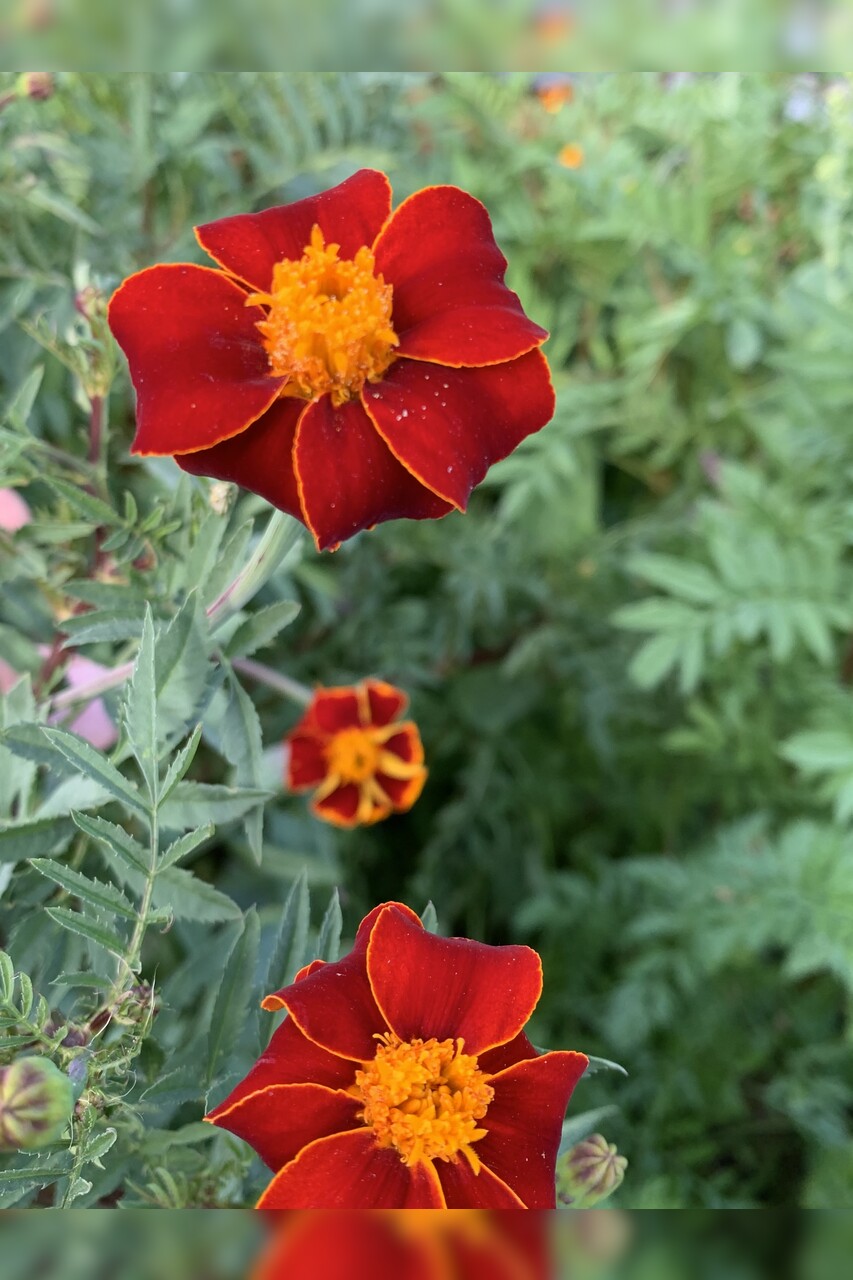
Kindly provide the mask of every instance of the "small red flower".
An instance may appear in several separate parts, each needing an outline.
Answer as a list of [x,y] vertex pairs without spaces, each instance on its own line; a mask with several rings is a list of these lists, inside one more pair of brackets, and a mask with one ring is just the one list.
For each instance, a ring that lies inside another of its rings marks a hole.
[[423,764],[424,754],[418,728],[413,721],[400,719],[408,704],[407,695],[390,684],[368,679],[353,687],[318,688],[304,716],[287,737],[286,785],[294,792],[314,791],[311,807],[316,816],[344,828],[373,824],[388,817],[392,813],[410,810],[422,791],[428,772]]
[[465,507],[471,492],[495,463],[551,419],[555,402],[546,360],[539,350],[548,333],[527,318],[516,295],[504,285],[505,260],[494,240],[488,213],[476,199],[452,186],[435,186],[418,191],[392,213],[390,183],[380,171],[362,170],[330,191],[256,214],[234,215],[197,228],[198,241],[221,269],[185,264],[155,265],[128,278],[113,295],[109,324],[128,358],[137,396],[137,431],[132,450],[138,454],[173,455],[183,470],[241,484],[308,525],[320,549],[335,547],[358,531],[396,517],[435,518]]
[[293,983],[263,1000],[267,1010],[287,1009],[288,1015],[245,1080],[206,1118],[248,1141],[276,1174],[257,1206],[269,1209],[338,1208],[555,1208],[555,1165],[565,1107],[589,1060],[573,1051],[538,1054],[522,1030],[542,993],[539,955],[524,946],[489,946],[462,938],[440,938],[426,931],[417,916],[401,903],[386,903],[374,909],[361,923],[352,952],[336,963],[315,961],[300,972]]
[[275,1229],[250,1273],[250,1280],[376,1280],[377,1276],[400,1280],[552,1280],[557,1275],[550,1231],[552,1215],[542,1212],[508,1214],[485,1210],[463,1210],[437,1215],[421,1210],[379,1211],[315,1211],[269,1214]]

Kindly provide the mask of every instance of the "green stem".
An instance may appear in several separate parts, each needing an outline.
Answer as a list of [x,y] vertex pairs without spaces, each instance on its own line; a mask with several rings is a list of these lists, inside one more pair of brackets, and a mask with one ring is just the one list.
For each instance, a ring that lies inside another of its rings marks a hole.
[[313,697],[312,691],[306,686],[282,673],[278,672],[267,666],[249,659],[235,659],[232,663],[234,669],[256,680],[281,693],[301,705],[308,705]]
[[159,822],[156,800],[149,816],[150,839],[149,844],[149,867],[138,914],[126,957],[123,962],[131,973],[135,973],[140,960],[142,947],[147,927],[159,857]]

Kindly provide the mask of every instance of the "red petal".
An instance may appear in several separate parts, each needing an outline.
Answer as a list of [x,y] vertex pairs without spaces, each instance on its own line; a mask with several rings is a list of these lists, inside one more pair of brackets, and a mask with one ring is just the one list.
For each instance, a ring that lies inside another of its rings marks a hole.
[[319,785],[327,777],[328,767],[323,743],[315,737],[302,734],[294,733],[288,737],[286,785],[290,791],[296,792],[308,790]]
[[360,704],[357,691],[354,687],[342,686],[329,688],[319,687],[315,689],[312,701],[303,723],[309,724],[323,734],[332,735],[344,729],[357,727],[361,725]]
[[408,706],[408,697],[404,692],[390,684],[382,681],[369,679],[365,683],[369,704],[369,722],[378,727],[384,726],[400,718]]
[[329,1208],[365,1209],[376,1208],[446,1208],[437,1176],[431,1163],[407,1166],[393,1149],[377,1147],[372,1131],[361,1129],[323,1138],[311,1144],[277,1174],[258,1202],[258,1209],[296,1209]]
[[304,1147],[320,1137],[364,1127],[357,1115],[363,1104],[353,1097],[340,1090],[329,1089],[317,1084],[285,1084],[266,1088],[250,1095],[225,1112],[221,1112],[215,1123],[250,1144],[266,1164],[275,1172],[294,1159]]
[[367,977],[364,947],[360,945],[339,961],[325,964],[299,981],[275,993],[275,999],[287,1008],[294,1020],[309,1039],[342,1058],[361,1061],[372,1060],[376,1051],[375,1035],[388,1029],[375,1003]]
[[270,285],[275,264],[285,258],[299,259],[309,243],[313,226],[319,225],[327,242],[339,243],[342,258],[353,258],[360,247],[371,245],[391,209],[391,188],[387,177],[379,171],[363,169],[333,188],[290,204],[271,208],[256,214],[243,214],[221,219],[198,227],[195,233],[201,246],[229,272],[241,278],[257,290],[266,291]]
[[278,398],[260,418],[239,435],[206,449],[176,456],[175,461],[188,473],[233,482],[250,491],[258,494],[278,508],[303,521],[292,461],[293,442],[299,415],[304,408],[304,402],[290,397]]
[[134,453],[167,455],[207,448],[243,431],[272,405],[284,381],[270,376],[267,356],[254,323],[265,317],[261,308],[245,306],[246,293],[219,271],[188,264],[158,265],[129,277],[113,295],[109,308],[109,326],[127,356],[137,396],[137,431],[132,448]]
[[341,785],[323,799],[311,801],[311,810],[318,817],[337,826],[347,829],[358,825],[358,813],[360,794],[358,786],[351,783]]
[[412,779],[395,779],[379,771],[376,775],[376,781],[388,797],[395,811],[404,812],[410,809],[418,799],[423,790],[428,774],[428,770],[424,769]]
[[385,521],[402,517],[417,519],[443,517],[451,507],[423,485],[392,455],[359,402],[351,401],[335,409],[328,395],[308,406],[301,418],[297,431],[294,458],[301,505],[319,550],[333,548],[359,531]]
[[[397,1230],[386,1214],[339,1210],[287,1216],[251,1270],[251,1280],[386,1280],[438,1280],[430,1251],[416,1238],[412,1239]],[[512,1280],[520,1280],[517,1271]]]
[[399,731],[384,743],[384,749],[391,752],[407,763],[421,763],[424,758],[424,754],[422,742],[418,728],[414,722],[410,721],[400,723]]
[[550,1236],[550,1215],[535,1210],[523,1213],[489,1214],[487,1233],[455,1232],[449,1242],[455,1261],[454,1274],[468,1280],[553,1280],[561,1271],[552,1255]]
[[393,325],[400,340],[398,354],[454,366],[484,365],[510,360],[540,345],[549,334],[526,317],[517,295],[503,284],[507,262],[494,240],[490,219],[483,205],[467,193],[451,186],[437,186],[418,191],[398,208],[381,231],[375,245],[376,269],[393,287]]
[[542,990],[541,962],[535,952],[524,946],[491,946],[462,938],[440,938],[417,927],[391,907],[380,915],[373,929],[367,953],[367,967],[375,999],[389,1026],[403,1041],[415,1038],[464,1038],[466,1052],[475,1055],[515,1038],[530,1016]]
[[461,1157],[456,1163],[442,1161],[437,1168],[438,1175],[449,1209],[521,1209],[527,1207],[509,1186],[483,1164],[476,1176],[467,1161]]
[[494,1074],[520,1061],[538,1057],[537,1051],[524,1033],[520,1032],[514,1039],[505,1044],[488,1051],[479,1057],[478,1064],[481,1070],[490,1074]]
[[495,1094],[482,1125],[489,1131],[476,1145],[477,1156],[513,1188],[530,1209],[555,1209],[555,1165],[565,1111],[574,1088],[589,1062],[585,1055],[571,1052],[554,1052],[513,1065],[490,1079]]
[[378,431],[396,457],[422,483],[463,510],[474,487],[480,483],[492,465],[512,452],[524,438],[542,428],[553,415],[555,403],[547,362],[538,349],[508,363],[478,369],[438,367],[403,359],[394,362],[379,385],[366,384],[362,393],[366,407]]
[[331,1089],[348,1088],[354,1081],[354,1064],[326,1051],[305,1037],[291,1018],[287,1018],[275,1032],[267,1048],[245,1077],[219,1105],[210,1112],[207,1118],[215,1123],[231,1109],[251,1094],[266,1088],[283,1084],[312,1083],[326,1086]]

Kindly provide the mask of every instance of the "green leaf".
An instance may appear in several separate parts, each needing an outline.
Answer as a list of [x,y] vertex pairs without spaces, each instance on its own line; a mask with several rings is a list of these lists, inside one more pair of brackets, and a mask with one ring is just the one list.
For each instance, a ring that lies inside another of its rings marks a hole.
[[102,946],[117,956],[121,956],[125,953],[126,944],[120,937],[99,921],[94,920],[80,912],[76,912],[60,907],[50,907],[45,909],[47,915],[64,928]]
[[191,766],[199,745],[202,733],[202,725],[198,724],[186,744],[176,755],[169,766],[161,787],[160,796],[161,803],[167,800]]
[[214,834],[215,828],[214,823],[208,823],[202,827],[190,832],[174,841],[161,856],[158,863],[158,871],[168,868],[190,854]]
[[437,913],[433,901],[429,900],[421,915],[421,921],[426,931],[435,934],[439,933]]
[[104,526],[111,528],[117,521],[117,515],[113,508],[81,487],[71,484],[57,476],[46,474],[44,478],[52,488],[65,498],[78,514],[91,521],[93,526]]
[[139,794],[108,759],[81,738],[64,730],[44,727],[41,731],[44,737],[73,765],[98,782],[117,799],[132,808],[146,814],[147,808]]
[[260,933],[259,920],[255,908],[251,908],[244,918],[243,925],[226,960],[223,975],[213,1006],[207,1050],[205,1077],[206,1090],[212,1089],[217,1079],[228,1070],[227,1057],[239,1043],[250,1009],[247,993],[253,989],[257,961]]
[[155,910],[169,910],[176,919],[213,923],[231,920],[241,915],[240,909],[233,900],[188,870],[176,867],[171,867],[156,876],[152,899]]
[[30,866],[77,898],[99,910],[116,913],[130,920],[135,920],[138,914],[134,906],[119,889],[109,884],[103,884],[86,876],[70,867],[49,859],[31,858]]
[[155,679],[155,641],[153,621],[150,607],[146,607],[141,642],[131,678],[128,683],[124,707],[124,722],[129,742],[145,779],[152,805],[158,800],[157,706]]
[[132,869],[144,875],[148,874],[148,851],[121,827],[98,816],[93,817],[75,811],[70,815],[78,828],[88,835],[100,845],[111,855],[115,855]]
[[234,788],[218,784],[206,784],[191,782],[181,782],[175,788],[168,801],[164,803],[160,813],[162,825],[169,830],[182,830],[200,826],[209,820],[218,825],[241,818],[258,803],[269,798],[271,793],[255,788]]
[[598,1130],[602,1121],[618,1113],[619,1108],[612,1104],[596,1108],[570,1117],[563,1123],[558,1157],[582,1140]]
[[103,641],[118,641],[136,638],[140,634],[141,620],[139,611],[135,609],[114,609],[85,613],[67,619],[62,627],[73,644],[78,645]]
[[[228,757],[235,765],[235,780],[238,785],[257,786],[260,779],[262,755],[262,739],[260,721],[252,701],[237,679],[229,672],[226,710],[221,723],[221,740]],[[247,815],[244,825],[249,846],[257,864],[262,860],[263,829],[263,806],[259,804]]]
[[310,898],[306,871],[304,867],[291,887],[286,900],[267,968],[264,986],[266,993],[279,989],[288,984],[305,962],[310,918]]
[[70,824],[63,819],[45,818],[8,826],[0,831],[0,863],[14,863],[46,853],[58,852],[66,846],[71,832]]
[[317,947],[318,958],[328,961],[335,961],[339,958],[342,923],[342,916],[338,891],[336,887],[333,891],[319,931]]
[[26,430],[28,421],[36,400],[43,379],[45,366],[38,363],[30,372],[17,389],[3,412],[2,421],[7,422],[19,430]]
[[627,1077],[629,1073],[623,1066],[618,1063],[604,1058],[588,1055],[589,1060],[589,1064],[584,1073],[585,1077],[590,1076],[605,1071],[612,1071]]
[[242,621],[231,636],[224,649],[225,654],[230,658],[247,656],[270,644],[280,632],[296,618],[301,607],[296,601],[279,601],[257,611]]

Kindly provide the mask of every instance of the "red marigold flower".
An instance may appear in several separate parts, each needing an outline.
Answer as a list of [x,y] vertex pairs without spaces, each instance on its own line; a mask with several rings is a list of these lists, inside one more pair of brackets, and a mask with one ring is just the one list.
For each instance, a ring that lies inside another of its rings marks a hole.
[[589,1060],[577,1052],[538,1053],[522,1031],[542,992],[540,956],[524,946],[489,946],[464,938],[441,938],[426,931],[417,916],[401,903],[386,903],[374,909],[361,923],[352,952],[336,963],[312,962],[288,986],[263,1000],[266,1010],[287,1009],[287,1017],[250,1073],[207,1118],[249,1142],[276,1174],[257,1206],[270,1209],[337,1208],[555,1208],[555,1165],[565,1107]]
[[217,220],[196,229],[198,241],[221,269],[179,263],[153,266],[126,279],[110,301],[109,323],[129,362],[137,397],[137,430],[132,449],[139,455],[171,455],[188,472],[239,483],[307,524],[320,549],[333,548],[358,531],[395,517],[436,518],[466,506],[470,493],[494,463],[550,420],[555,403],[547,363],[539,349],[548,333],[527,318],[516,295],[504,285],[506,261],[495,243],[488,214],[478,201],[455,186],[426,187],[392,211],[389,179],[379,171],[362,170],[333,189],[288,205]]
[[252,1270],[250,1280],[373,1280],[380,1275],[402,1280],[551,1280],[556,1274],[550,1235],[551,1215],[543,1212],[505,1214],[487,1210],[463,1210],[437,1215],[424,1210],[372,1211],[324,1211],[269,1214],[275,1229]]
[[388,683],[368,679],[353,687],[318,688],[307,711],[287,737],[286,784],[294,792],[314,791],[311,807],[316,816],[343,828],[373,824],[386,818],[393,812],[404,812],[411,808],[421,793],[427,776],[420,734],[414,721],[400,719],[409,702],[404,693]]

